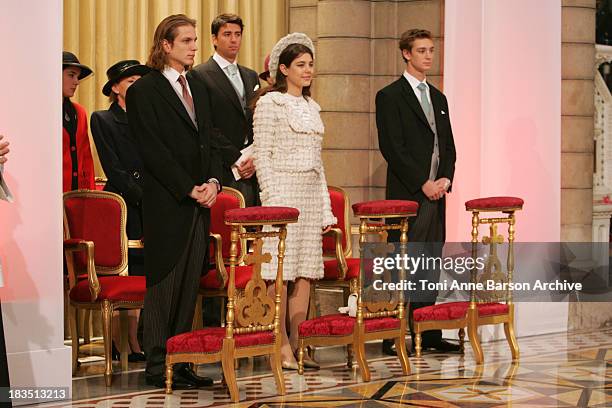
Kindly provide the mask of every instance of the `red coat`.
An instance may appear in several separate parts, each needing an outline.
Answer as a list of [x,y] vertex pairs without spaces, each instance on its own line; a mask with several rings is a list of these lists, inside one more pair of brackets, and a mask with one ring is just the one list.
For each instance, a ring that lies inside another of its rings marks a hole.
[[[84,108],[79,104],[72,102],[77,113],[77,122],[76,143],[78,170],[78,189],[95,189],[93,160],[89,140],[87,122],[87,114]],[[67,131],[63,127],[63,192],[70,191],[72,182],[72,162],[70,148],[70,137]]]

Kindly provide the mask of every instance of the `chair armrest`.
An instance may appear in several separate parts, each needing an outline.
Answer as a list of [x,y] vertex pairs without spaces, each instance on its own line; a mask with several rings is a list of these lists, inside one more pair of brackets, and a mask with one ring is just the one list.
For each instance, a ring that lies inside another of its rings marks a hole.
[[69,274],[70,289],[76,284],[76,275],[74,265],[73,253],[78,252],[85,251],[86,255],[88,281],[91,297],[91,301],[95,303],[100,291],[100,286],[96,271],[94,253],[94,242],[78,239],[66,239],[64,242],[64,250],[67,260],[67,267]]
[[335,251],[336,259],[338,263],[338,280],[343,280],[345,279],[348,268],[344,252],[343,243],[343,231],[339,228],[331,228],[330,231],[325,234],[325,236],[333,236],[335,239]]
[[221,283],[220,289],[224,288],[228,280],[228,275],[226,270],[222,253],[222,238],[220,234],[210,233],[211,243],[213,243],[214,247],[215,264],[217,273],[221,279],[218,279]]
[[128,248],[131,249],[143,249],[144,247],[144,241],[143,239],[140,239],[136,240],[128,240]]

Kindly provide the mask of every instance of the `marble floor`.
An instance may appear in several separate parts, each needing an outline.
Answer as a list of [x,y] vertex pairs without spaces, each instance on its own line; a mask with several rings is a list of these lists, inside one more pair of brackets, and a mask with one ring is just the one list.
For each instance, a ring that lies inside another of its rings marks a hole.
[[[520,338],[521,357],[519,364],[512,364],[506,341],[492,342],[484,345],[486,363],[480,367],[476,366],[468,343],[465,356],[454,354],[424,354],[422,359],[410,358],[412,375],[403,376],[398,360],[392,357],[383,357],[380,353],[380,343],[367,344],[367,348],[372,374],[371,382],[362,384],[356,367],[348,369],[343,361],[344,353],[342,348],[318,349],[316,358],[323,363],[320,371],[307,371],[303,377],[292,371],[284,371],[287,393],[284,397],[275,396],[275,385],[265,359],[242,360],[238,372],[241,403],[231,404],[227,393],[220,383],[220,365],[199,366],[199,374],[212,376],[217,381],[212,388],[192,391],[178,391],[168,396],[161,390],[144,385],[143,364],[131,363],[129,372],[115,374],[112,388],[105,387],[102,374],[103,368],[99,357],[84,357],[78,375],[73,381],[73,402],[38,404],[45,407],[71,406],[84,408],[105,407],[214,407],[229,406],[250,408],[279,407],[483,407],[612,407],[612,328],[589,332],[566,333]],[[83,348],[86,353],[94,354],[100,351],[100,343],[94,343]]]

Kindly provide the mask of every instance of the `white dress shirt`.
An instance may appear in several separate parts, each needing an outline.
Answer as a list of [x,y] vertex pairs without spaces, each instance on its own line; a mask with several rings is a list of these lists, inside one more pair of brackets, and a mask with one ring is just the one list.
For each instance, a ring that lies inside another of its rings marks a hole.
[[232,80],[229,75],[228,71],[226,70],[227,66],[231,65],[235,66],[238,73],[237,78],[238,76],[238,81],[241,85],[242,91],[243,94],[245,88],[241,77],[240,72],[238,69],[238,65],[236,61],[232,62],[230,62],[225,59],[216,52],[215,52],[212,57],[215,62],[217,63],[224,73],[228,79],[232,84]]

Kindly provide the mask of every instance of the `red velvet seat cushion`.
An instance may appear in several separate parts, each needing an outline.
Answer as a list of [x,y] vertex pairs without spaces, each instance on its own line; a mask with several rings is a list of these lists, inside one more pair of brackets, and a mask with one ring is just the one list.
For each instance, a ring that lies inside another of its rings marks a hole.
[[[324,261],[324,280],[337,280],[339,276],[338,265],[337,259],[333,259]],[[347,265],[348,269],[345,276],[345,280],[349,280],[358,277],[359,273],[360,263],[360,258],[346,258]]]
[[353,211],[356,216],[397,215],[405,215],[407,216],[416,214],[419,206],[417,202],[404,200],[377,200],[373,201],[364,202],[353,204]]
[[[100,301],[108,299],[115,302],[120,301],[139,302],[143,302],[146,289],[146,278],[143,276],[99,276],[98,279],[100,284],[101,290],[96,301]],[[81,302],[88,303],[92,301],[87,278],[79,281],[70,291],[70,299],[76,302]]]
[[297,221],[299,214],[299,209],[288,207],[271,207],[258,206],[253,207],[234,209],[225,211],[225,221],[228,223],[255,222],[288,222]]
[[470,211],[475,210],[493,210],[516,209],[522,209],[524,202],[521,198],[513,197],[484,197],[486,198],[481,198],[470,200],[465,203],[466,210]]
[[[356,319],[345,314],[334,314],[319,317],[302,322],[299,326],[299,337],[332,336],[345,336],[353,333],[353,329],[355,324]],[[400,328],[400,323],[399,318],[385,317],[383,318],[364,319],[366,333]]]
[[[183,353],[215,353],[221,350],[226,331],[224,327],[212,327],[182,334],[169,338],[166,345],[168,354]],[[234,335],[235,343],[236,348],[274,344],[274,335],[272,331],[264,331],[255,333]]]
[[[214,289],[227,288],[227,282],[224,286],[218,278],[217,269],[210,269],[207,274],[202,276],[200,282],[200,289]],[[252,275],[253,269],[252,265],[246,265],[242,266],[236,266],[235,284],[236,288],[242,289],[245,288]],[[228,274],[228,281],[229,279],[229,266],[225,266]]]
[[[413,317],[415,321],[443,321],[460,319],[464,317],[469,306],[469,302],[449,302],[420,308],[414,310]],[[506,314],[508,313],[508,305],[500,303],[479,303],[477,305],[479,316],[486,316]]]

